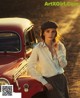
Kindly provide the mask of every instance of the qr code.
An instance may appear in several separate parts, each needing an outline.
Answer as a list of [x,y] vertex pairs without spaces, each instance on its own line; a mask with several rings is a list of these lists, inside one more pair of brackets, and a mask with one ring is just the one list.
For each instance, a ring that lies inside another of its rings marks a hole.
[[11,85],[2,85],[1,88],[2,96],[12,96],[13,90],[13,86]]

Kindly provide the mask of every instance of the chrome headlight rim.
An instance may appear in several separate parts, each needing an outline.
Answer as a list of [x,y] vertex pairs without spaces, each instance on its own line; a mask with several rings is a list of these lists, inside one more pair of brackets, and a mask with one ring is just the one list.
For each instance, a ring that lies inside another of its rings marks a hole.
[[0,87],[2,85],[10,85],[10,83],[8,79],[4,77],[0,77],[0,82],[2,81],[6,82],[4,83],[6,84],[2,84],[0,83]]

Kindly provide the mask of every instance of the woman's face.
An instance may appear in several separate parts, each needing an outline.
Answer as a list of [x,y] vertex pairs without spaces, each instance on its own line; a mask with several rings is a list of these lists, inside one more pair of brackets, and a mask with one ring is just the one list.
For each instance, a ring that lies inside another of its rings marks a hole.
[[52,28],[49,28],[45,30],[43,36],[44,34],[45,40],[53,41],[55,38],[56,32],[57,34],[56,29]]

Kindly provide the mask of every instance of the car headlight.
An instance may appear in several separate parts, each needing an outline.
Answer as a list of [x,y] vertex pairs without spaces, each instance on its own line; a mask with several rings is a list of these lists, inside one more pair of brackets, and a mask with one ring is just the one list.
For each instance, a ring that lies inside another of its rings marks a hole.
[[10,81],[9,83],[8,79],[4,78],[0,78],[0,93],[1,91],[1,85],[10,85]]
[[10,81],[9,83],[8,79],[4,78],[0,78],[0,86],[3,85],[10,85]]

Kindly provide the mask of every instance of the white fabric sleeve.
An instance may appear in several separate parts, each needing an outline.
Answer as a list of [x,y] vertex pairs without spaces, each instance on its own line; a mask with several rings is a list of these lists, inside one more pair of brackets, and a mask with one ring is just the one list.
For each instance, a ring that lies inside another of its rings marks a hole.
[[61,67],[63,67],[63,68],[67,66],[66,51],[66,49],[64,45],[60,42],[57,53],[58,60]]
[[38,49],[39,48],[35,47],[32,52],[30,57],[28,61],[28,64],[27,69],[31,76],[42,83],[43,85],[47,84],[47,81],[42,77],[41,73],[38,72],[36,68],[37,62],[39,57],[38,56]]

